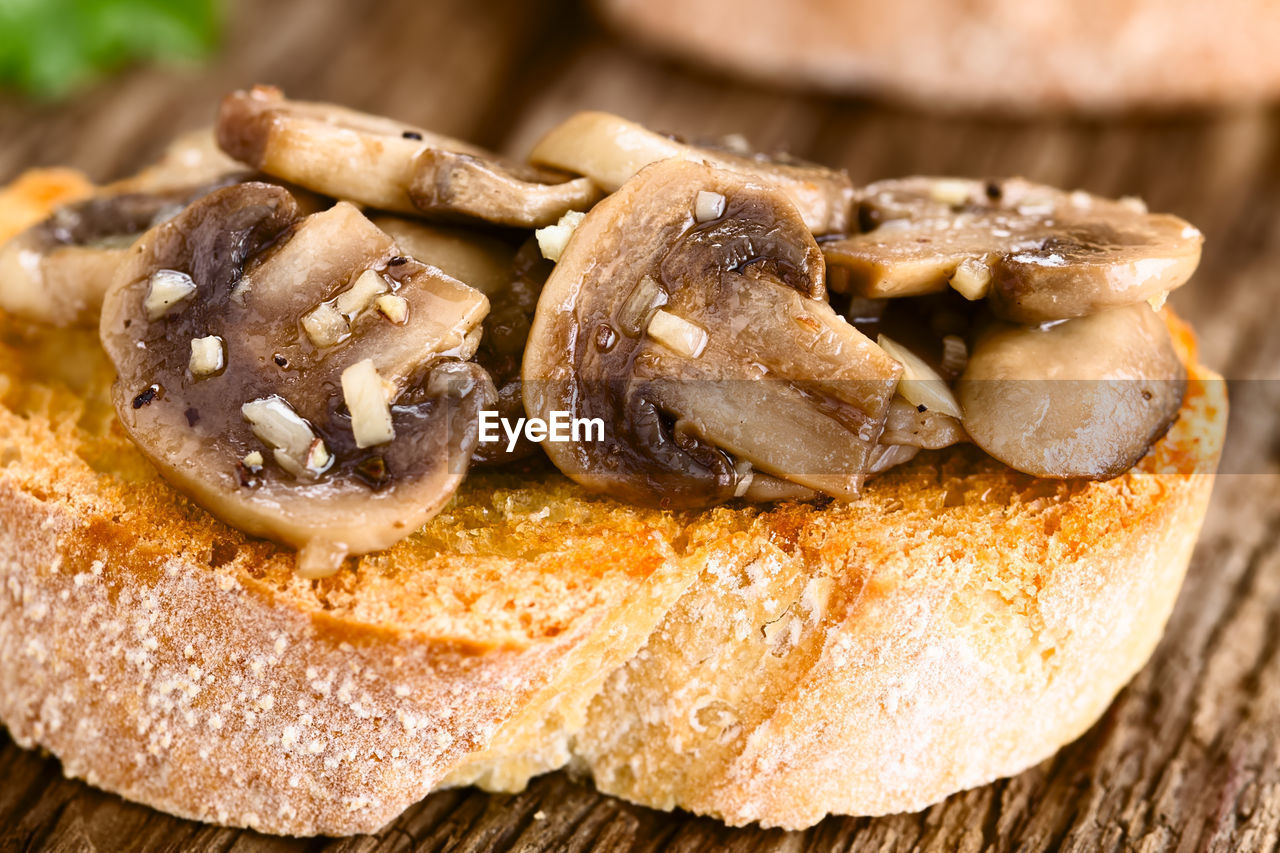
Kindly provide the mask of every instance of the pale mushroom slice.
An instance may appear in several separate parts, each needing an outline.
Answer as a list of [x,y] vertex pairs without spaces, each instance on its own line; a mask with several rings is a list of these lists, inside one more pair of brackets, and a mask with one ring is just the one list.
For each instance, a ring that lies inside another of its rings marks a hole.
[[[523,361],[524,402],[530,417],[548,418],[558,410],[575,419],[600,419],[604,439],[543,444],[555,464],[569,477],[589,488],[650,506],[697,507],[773,493],[776,479],[845,499],[858,495],[902,368],[826,305],[821,254],[795,208],[780,190],[738,174],[679,159],[650,165],[588,213],[571,236],[541,295]],[[700,222],[696,215],[700,193],[721,196],[721,216]]]
[[299,569],[312,577],[338,570],[345,555],[381,550],[407,536],[440,510],[462,481],[476,443],[478,411],[493,404],[493,386],[481,368],[468,362],[488,303],[483,294],[405,255],[393,241],[348,203],[300,219],[298,204],[283,187],[251,182],[217,191],[142,236],[107,296],[101,322],[102,341],[118,371],[113,400],[126,431],[169,481],[215,515],[245,532],[300,548]]
[[587,177],[575,178],[557,171],[537,168],[492,155],[453,150],[441,144],[423,150],[417,157],[410,196],[419,212],[448,219],[466,217],[500,225],[534,228],[553,224],[568,211],[588,209],[600,199],[602,193]]
[[226,153],[262,172],[319,193],[394,212],[424,214],[452,219],[471,218],[504,225],[535,227],[553,222],[569,210],[591,206],[599,192],[586,180],[509,161],[476,146],[389,119],[330,104],[290,100],[274,87],[261,86],[228,95],[223,101],[217,123],[218,142]]
[[1018,179],[995,181],[916,177],[875,183],[861,191],[857,217],[862,233],[823,243],[823,253],[830,268],[831,286],[871,298],[915,296],[954,288],[970,299],[989,298],[992,310],[1009,321],[1032,324],[1084,316],[1111,307],[1142,302],[1180,286],[1191,276],[1199,262],[1203,237],[1199,231],[1176,216],[1150,213],[1136,200],[1111,201],[1079,191],[1070,193]]
[[[393,216],[374,217],[374,223],[393,237],[404,251],[422,261],[431,263],[453,277],[479,290],[489,299],[491,308],[483,323],[483,334],[474,358],[492,377],[498,393],[497,412],[512,423],[525,416],[520,374],[523,355],[538,298],[553,264],[542,257],[535,239],[529,238],[517,249],[499,238],[472,230],[442,227]],[[537,445],[522,434],[512,448],[506,437],[499,441],[481,441],[472,460],[479,464],[508,464],[536,453]]]
[[1186,372],[1174,349],[1167,325],[1146,303],[1120,307],[1045,327],[1026,327],[997,322],[977,335],[967,367],[955,389],[964,412],[963,425],[973,441],[994,457],[1017,470],[1039,477],[1110,479],[1132,468],[1177,418],[1185,390]]
[[[181,210],[186,204],[214,188],[217,184],[170,188],[147,192],[107,192],[58,208],[51,216],[11,238],[0,247],[0,309],[25,319],[55,326],[96,326],[104,295],[138,235]],[[221,183],[236,179],[228,175]]]
[[606,192],[616,191],[644,166],[661,160],[674,159],[706,163],[717,168],[738,172],[780,188],[794,204],[807,227],[816,235],[848,231],[854,189],[846,173],[812,164],[760,155],[746,155],[722,148],[691,145],[676,138],[651,131],[641,125],[609,113],[589,111],[577,113],[547,133],[533,148],[529,161],[589,177]]

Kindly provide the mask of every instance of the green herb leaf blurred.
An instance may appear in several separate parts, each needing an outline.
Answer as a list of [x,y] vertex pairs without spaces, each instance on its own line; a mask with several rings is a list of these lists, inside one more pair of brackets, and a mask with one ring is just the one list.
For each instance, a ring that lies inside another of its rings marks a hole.
[[165,61],[190,60],[205,56],[215,44],[220,27],[219,0],[0,0],[0,86],[17,88],[33,96],[48,99],[61,97],[99,76],[134,61],[156,59]]

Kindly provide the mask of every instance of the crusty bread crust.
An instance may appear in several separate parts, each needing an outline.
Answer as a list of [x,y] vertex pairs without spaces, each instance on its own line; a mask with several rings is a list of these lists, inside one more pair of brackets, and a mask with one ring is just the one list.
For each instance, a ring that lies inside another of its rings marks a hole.
[[1280,58],[1273,46],[1280,41],[1280,17],[1272,0],[1226,0],[1212,4],[1191,0],[970,0],[961,4],[947,0],[795,0],[785,3],[732,0],[597,0],[603,16],[624,34],[685,58],[770,82],[883,95],[946,110],[969,109],[1024,112],[1064,109],[1103,111],[1139,107],[1233,104],[1274,98],[1280,91]]
[[[1207,502],[1226,417],[1224,383],[1197,367],[1179,421],[1135,470],[1108,483],[1058,482],[1019,475],[971,448],[928,454],[872,482],[856,503],[745,505],[681,514],[634,507],[583,491],[543,463],[512,473],[474,471],[442,515],[390,551],[360,558],[335,577],[308,581],[293,574],[293,553],[221,525],[168,486],[125,436],[110,402],[111,369],[93,331],[36,329],[0,316],[0,718],[20,744],[48,748],[71,776],[177,815],[288,835],[374,831],[437,786],[465,783],[516,791],[534,774],[569,764],[592,774],[602,790],[660,808],[680,807],[738,822],[802,828],[828,813],[873,814],[912,809],[1034,763],[1086,729],[1149,655],[1172,606]],[[1167,314],[1185,363],[1196,363],[1191,332]]]

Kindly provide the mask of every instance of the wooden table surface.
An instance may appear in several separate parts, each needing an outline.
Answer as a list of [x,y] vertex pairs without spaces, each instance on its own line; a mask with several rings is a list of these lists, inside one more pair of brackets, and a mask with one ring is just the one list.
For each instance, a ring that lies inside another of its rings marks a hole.
[[398,118],[519,155],[549,126],[578,108],[603,108],[688,136],[742,132],[754,143],[846,168],[857,182],[909,173],[1022,176],[1109,195],[1136,194],[1199,225],[1208,237],[1201,272],[1172,302],[1199,329],[1205,361],[1230,378],[1233,408],[1226,456],[1204,532],[1167,634],[1152,660],[1087,735],[1021,776],[957,795],[921,813],[872,819],[830,819],[805,833],[727,829],[714,821],[629,806],[557,773],[538,779],[520,796],[492,796],[470,789],[433,794],[379,835],[342,839],[280,839],[182,821],[65,779],[56,760],[19,749],[0,733],[0,849],[386,850],[1113,850],[1276,850],[1280,827],[1280,381],[1280,113],[1265,108],[1210,115],[1093,121],[933,117],[869,104],[754,88],[672,65],[632,50],[600,30],[571,2],[385,0],[378,2],[246,0],[235,7],[221,53],[207,68],[133,70],[64,104],[39,106],[0,96],[0,182],[29,166],[70,163],[101,179],[124,175],[155,155],[172,134],[208,123],[222,92],[256,82],[273,82],[297,97],[329,99]]

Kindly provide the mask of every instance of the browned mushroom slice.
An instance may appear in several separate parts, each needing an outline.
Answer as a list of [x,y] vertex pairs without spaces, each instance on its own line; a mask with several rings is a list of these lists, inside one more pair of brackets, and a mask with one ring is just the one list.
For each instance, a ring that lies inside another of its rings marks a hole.
[[31,227],[0,247],[0,309],[27,319],[58,326],[96,325],[103,297],[137,236],[155,224],[179,212],[188,202],[210,190],[212,186],[185,187],[154,192],[103,194],[59,208],[47,219]]
[[975,442],[994,457],[1025,473],[1044,477],[1110,479],[1131,468],[1166,431],[1178,414],[1185,387],[1185,369],[1175,353],[1166,324],[1148,305],[1142,304],[1117,308],[1043,328],[997,323],[977,336],[967,368],[956,388],[964,412],[963,425]]
[[[422,261],[435,265],[451,276],[481,291],[490,301],[491,310],[483,322],[483,333],[475,359],[491,375],[498,392],[497,412],[512,422],[525,416],[520,377],[521,362],[538,297],[553,265],[542,257],[535,240],[530,237],[518,251],[502,240],[470,230],[434,226],[398,217],[384,216],[373,219],[377,226],[391,235],[405,252]],[[522,434],[513,449],[506,440],[480,442],[473,461],[502,465],[531,455],[538,447]]]
[[562,173],[505,160],[492,155],[481,155],[432,146],[418,155],[410,196],[419,211],[449,218],[462,216],[497,224],[519,227],[539,227],[552,224],[569,210],[585,210],[599,200],[601,193],[588,178],[573,178]]
[[552,222],[568,210],[592,205],[599,194],[589,181],[508,161],[478,147],[402,123],[329,104],[288,100],[275,88],[262,86],[228,95],[222,103],[217,126],[218,142],[227,153],[263,172],[320,193],[395,212],[431,214],[453,219],[468,217],[506,225],[534,227]]
[[1082,316],[1110,307],[1138,303],[1179,286],[1189,278],[1199,262],[1202,234],[1175,216],[1150,214],[1138,202],[1105,200],[1082,192],[1069,193],[1017,179],[995,182],[932,178],[910,178],[872,184],[862,192],[858,217],[863,233],[824,243],[823,251],[831,270],[832,287],[872,298],[913,296],[945,290],[949,284],[971,300],[989,296],[996,314],[1015,322],[1037,323]]
[[[590,212],[573,233],[540,298],[524,359],[524,400],[530,416],[550,419],[556,411],[574,418],[601,419],[604,441],[547,442],[543,447],[562,471],[587,487],[643,503],[677,507],[707,506],[739,496],[753,497],[746,474],[752,470],[846,499],[858,493],[902,368],[826,305],[821,254],[791,202],[780,190],[705,165],[670,159],[648,167]],[[720,216],[699,222],[696,209],[708,193],[719,197]]]
[[482,294],[404,255],[391,239],[346,202],[304,218],[287,190],[263,183],[245,183],[213,193],[143,236],[107,295],[101,323],[102,340],[118,371],[114,400],[125,429],[169,481],[227,522],[249,533],[272,538],[300,548],[299,569],[313,576],[336,570],[344,556],[390,547],[435,514],[460,484],[476,441],[478,410],[493,403],[492,385],[480,367],[451,358],[470,356],[487,303]]
[[848,231],[853,192],[852,184],[845,173],[821,166],[769,158],[761,155],[747,156],[724,149],[695,146],[649,130],[634,122],[604,112],[580,112],[553,129],[538,142],[529,156],[532,162],[588,176],[606,192],[613,192],[645,166],[661,160],[676,159],[707,163],[715,167],[742,173],[776,186],[786,194],[798,210],[806,226],[816,235]]

